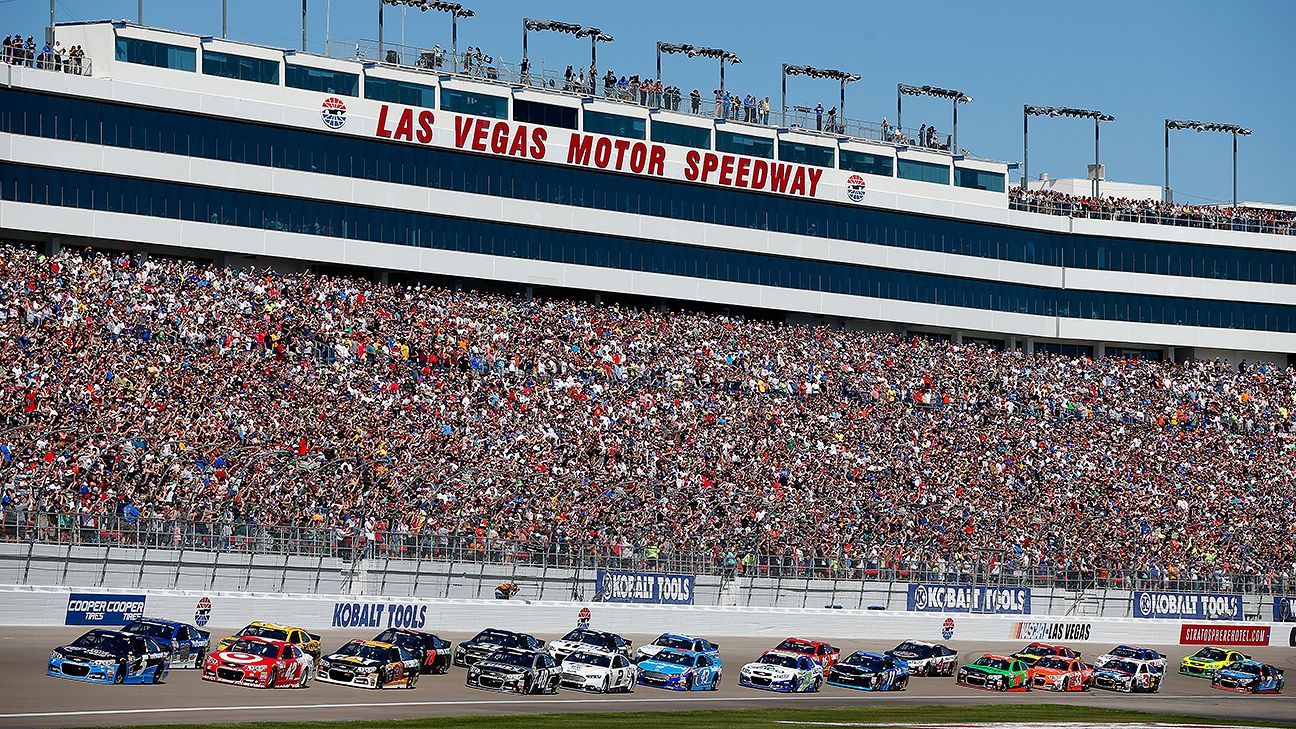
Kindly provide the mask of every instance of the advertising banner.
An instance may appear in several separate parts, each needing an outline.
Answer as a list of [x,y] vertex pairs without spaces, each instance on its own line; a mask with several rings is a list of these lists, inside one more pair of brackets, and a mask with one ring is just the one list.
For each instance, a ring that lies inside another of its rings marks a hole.
[[655,604],[691,605],[694,601],[694,575],[647,573],[599,570],[596,576],[596,599],[601,602]]
[[1091,623],[1069,623],[1038,621],[1031,622],[1018,622],[1013,625],[1012,638],[1016,640],[1057,642],[1084,641],[1089,641],[1093,632],[1093,627]]
[[1139,618],[1158,618],[1200,620],[1243,620],[1243,601],[1240,595],[1189,593],[1176,593],[1135,591],[1133,595],[1133,616]]
[[1019,587],[997,587],[933,584],[910,584],[908,588],[907,609],[911,611],[999,614],[1031,614],[1031,588]]
[[1262,626],[1242,626],[1217,623],[1213,624],[1185,624],[1181,626],[1180,645],[1259,646],[1268,646],[1270,638],[1270,627],[1266,625]]
[[74,592],[69,594],[66,610],[65,625],[103,625],[120,626],[143,616],[145,609],[146,595],[78,593]]
[[333,603],[331,628],[400,628],[423,629],[427,623],[427,605],[420,604],[389,602],[369,602],[350,601]]
[[1296,596],[1275,596],[1273,600],[1273,620],[1276,622],[1296,622]]

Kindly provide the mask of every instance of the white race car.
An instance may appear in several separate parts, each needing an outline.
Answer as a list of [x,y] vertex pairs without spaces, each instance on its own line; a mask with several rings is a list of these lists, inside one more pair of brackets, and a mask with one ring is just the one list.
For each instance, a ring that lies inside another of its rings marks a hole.
[[633,692],[636,681],[637,668],[624,654],[590,650],[571,652],[562,662],[559,684],[561,688],[600,693],[623,692]]
[[557,663],[562,663],[569,654],[580,651],[592,651],[623,654],[628,659],[631,655],[632,642],[615,633],[592,630],[578,627],[568,632],[562,639],[551,641],[548,645],[548,650]]
[[1097,657],[1094,663],[1095,668],[1102,668],[1108,663],[1118,660],[1146,664],[1157,672],[1164,673],[1167,666],[1167,657],[1151,648],[1124,645],[1120,645],[1110,651]]
[[909,674],[915,676],[953,676],[958,666],[958,652],[944,645],[911,640],[903,642],[885,654],[905,661],[908,665]]
[[792,693],[819,691],[823,683],[823,669],[819,664],[808,656],[787,652],[770,650],[764,653],[756,661],[746,664],[741,668],[739,676],[739,685],[773,691]]

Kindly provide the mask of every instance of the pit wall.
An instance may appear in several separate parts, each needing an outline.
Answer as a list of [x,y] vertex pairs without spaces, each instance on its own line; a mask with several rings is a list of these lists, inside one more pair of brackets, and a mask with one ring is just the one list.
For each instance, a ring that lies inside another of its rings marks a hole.
[[410,599],[162,590],[131,591],[3,585],[0,589],[0,626],[121,625],[121,610],[141,610],[148,616],[197,623],[214,632],[237,629],[256,619],[295,625],[314,631],[352,631],[367,635],[389,627],[407,627],[451,633],[474,632],[486,627],[514,628],[549,638],[567,631],[577,623],[586,609],[592,627],[622,633],[678,632],[716,637],[768,637],[773,640],[800,634],[836,641],[962,640],[1020,642],[1036,640],[1111,644],[1178,645],[1296,646],[1296,624],[1088,617],[1012,616],[841,609],[678,606],[512,600]]

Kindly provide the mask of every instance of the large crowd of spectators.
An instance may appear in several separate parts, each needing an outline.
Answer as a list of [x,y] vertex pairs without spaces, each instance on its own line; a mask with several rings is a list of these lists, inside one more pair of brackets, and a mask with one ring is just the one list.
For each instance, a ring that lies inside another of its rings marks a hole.
[[1217,229],[1224,229],[1292,235],[1296,233],[1296,212],[1285,210],[1244,206],[1204,205],[1178,205],[1154,199],[1134,199],[1119,197],[1074,196],[1052,190],[1012,187],[1009,191],[1010,206],[1016,209],[1048,214],[1082,218],[1091,218]]
[[594,555],[645,566],[687,558],[701,570],[808,570],[831,576],[1085,575],[1097,579],[1203,584],[1214,579],[1264,590],[1296,575],[1296,373],[1289,365],[1070,358],[824,326],[801,326],[728,316],[372,282],[360,277],[221,268],[180,260],[0,247],[0,506],[5,537],[94,541],[105,531],[149,525],[160,544],[174,544],[194,523],[212,538],[291,531],[376,547],[423,545],[424,554],[461,547],[469,555],[552,553]]

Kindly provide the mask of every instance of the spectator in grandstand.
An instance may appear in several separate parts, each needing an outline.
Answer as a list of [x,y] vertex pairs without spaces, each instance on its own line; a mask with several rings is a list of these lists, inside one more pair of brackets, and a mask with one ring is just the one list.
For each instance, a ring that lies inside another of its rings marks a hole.
[[824,110],[821,103],[817,103],[814,109],[816,120],[816,131],[822,131],[823,127],[823,118]]
[[701,101],[701,95],[698,89],[695,88],[690,94],[691,112],[696,115],[700,113]]
[[759,107],[760,123],[764,125],[769,125],[770,103],[770,99],[768,95],[761,100]]
[[1289,211],[1247,207],[1234,208],[1214,205],[1194,206],[1176,205],[1150,199],[1138,200],[1114,197],[1077,197],[1050,190],[1024,190],[1019,187],[1009,189],[1010,203],[1014,208],[1043,213],[1076,217],[1094,217],[1135,222],[1144,222],[1201,227],[1235,229],[1282,234],[1296,234],[1296,213]]

